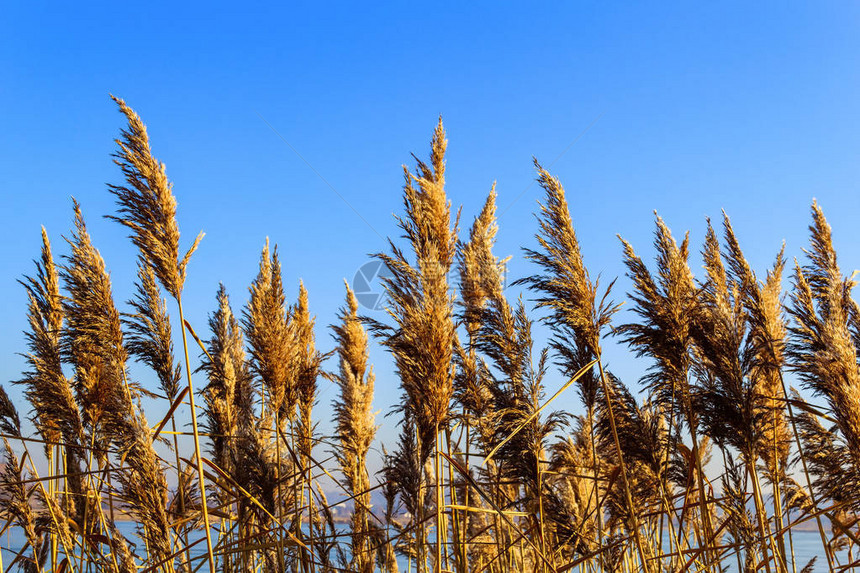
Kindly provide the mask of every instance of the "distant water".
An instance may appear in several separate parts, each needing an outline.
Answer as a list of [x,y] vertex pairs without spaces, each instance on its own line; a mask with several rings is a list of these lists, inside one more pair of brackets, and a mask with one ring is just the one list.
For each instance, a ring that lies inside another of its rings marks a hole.
[[[796,568],[798,572],[814,557],[818,557],[815,564],[814,573],[824,573],[828,572],[826,559],[823,553],[819,534],[815,531],[797,531],[792,533],[794,545]],[[24,545],[25,541],[22,530],[15,528],[10,528],[0,539],[0,545],[2,549],[3,565],[7,566]],[[132,544],[143,545],[136,533],[136,524],[132,522],[118,522],[118,528]],[[205,554],[205,542],[200,542],[192,548],[192,555],[196,557]],[[735,558],[724,560],[728,571],[737,572],[737,566]],[[837,558],[840,564],[844,565],[850,562],[847,553],[843,551],[837,554]],[[399,558],[399,564],[402,573],[407,571],[407,563],[405,559]],[[202,539],[202,531],[192,535],[191,542]],[[791,563],[788,568],[791,572]],[[854,559],[859,557],[855,554]]]

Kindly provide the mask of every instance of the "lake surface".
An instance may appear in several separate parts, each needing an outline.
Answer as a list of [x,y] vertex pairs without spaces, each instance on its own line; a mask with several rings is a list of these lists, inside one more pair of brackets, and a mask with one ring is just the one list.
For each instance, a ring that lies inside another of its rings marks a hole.
[[[814,557],[818,557],[813,569],[814,573],[827,573],[827,563],[822,550],[820,537],[817,531],[795,531],[793,535],[795,554],[796,568],[798,572]],[[25,543],[23,533],[17,528],[11,528],[0,539],[0,545],[2,549],[3,565],[7,566]],[[128,539],[130,543],[141,543],[136,534],[136,524],[132,522],[120,522],[117,527]],[[205,552],[205,542],[200,542],[192,548],[192,556],[202,556]],[[843,551],[836,555],[840,564],[844,565],[850,562],[847,553]],[[731,558],[724,561],[728,566],[728,571],[737,571],[737,565],[735,559]],[[399,565],[403,573],[407,572],[407,563],[405,559],[398,558]],[[192,535],[192,542],[203,537],[199,531],[196,536]],[[853,559],[858,559],[856,554]]]

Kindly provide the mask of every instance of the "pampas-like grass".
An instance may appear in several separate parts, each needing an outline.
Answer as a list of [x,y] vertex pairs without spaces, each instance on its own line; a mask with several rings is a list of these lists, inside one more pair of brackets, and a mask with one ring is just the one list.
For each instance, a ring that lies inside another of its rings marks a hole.
[[367,336],[358,318],[358,303],[352,290],[347,285],[346,305],[340,312],[340,324],[333,326],[339,360],[339,370],[332,377],[339,387],[340,395],[334,404],[337,426],[336,433],[340,446],[335,454],[344,477],[346,491],[353,499],[353,514],[351,518],[351,559],[349,568],[360,573],[369,573],[373,571],[373,554],[371,550],[371,530],[368,516],[370,509],[370,485],[367,467],[367,456],[377,428],[372,410],[373,391],[375,378],[372,369],[368,364]]
[[127,120],[127,129],[122,130],[120,139],[114,140],[119,148],[114,157],[126,180],[126,185],[107,185],[117,200],[119,216],[110,217],[129,229],[131,241],[139,248],[142,257],[147,261],[167,292],[172,295],[178,306],[187,378],[188,399],[191,412],[196,464],[210,573],[214,573],[215,563],[206,496],[204,472],[195,401],[195,394],[192,382],[182,298],[188,263],[204,234],[199,234],[184,255],[180,259],[178,224],[176,218],[176,203],[171,184],[167,178],[165,166],[152,155],[146,128],[139,116],[121,99],[111,96]]
[[234,474],[235,466],[239,461],[236,451],[238,437],[242,431],[254,426],[253,399],[250,377],[245,360],[242,334],[238,321],[232,311],[226,289],[222,283],[216,297],[218,307],[208,321],[212,335],[207,345],[207,352],[203,354],[200,369],[206,372],[209,381],[203,392],[207,405],[208,430],[212,444],[212,461],[230,475]]
[[[388,323],[359,318],[359,303],[349,288],[334,331],[338,364],[326,377],[336,384],[334,436],[323,435],[317,383],[326,354],[317,348],[306,289],[300,284],[296,303],[288,306],[278,254],[265,247],[242,321],[236,318],[222,285],[204,342],[183,318],[181,297],[189,258],[180,254],[175,199],[162,163],[153,158],[143,122],[120,100],[127,122],[116,157],[126,184],[111,187],[120,207],[114,218],[127,227],[140,252],[137,285],[124,316],[114,306],[110,275],[88,232],[78,205],[64,265],[55,266],[45,230],[35,272],[21,281],[27,293],[26,352],[21,380],[35,434],[28,437],[10,397],[0,390],[0,426],[5,462],[0,477],[0,517],[22,534],[25,545],[2,570],[134,573],[189,572],[206,564],[192,557],[191,533],[205,530],[210,570],[253,572],[397,571],[396,555],[409,560],[409,571],[633,572],[759,570],[781,573],[802,569],[793,549],[799,524],[816,518],[823,549],[831,573],[849,569],[860,541],[859,371],[860,307],[852,298],[853,280],[840,272],[829,227],[817,205],[813,205],[812,245],[804,266],[796,266],[786,325],[782,300],[783,251],[760,281],[746,259],[727,216],[721,240],[709,225],[704,248],[705,277],[695,280],[689,266],[689,240],[677,241],[658,217],[653,273],[626,241],[623,256],[632,283],[633,320],[617,329],[634,353],[649,360],[641,397],[604,367],[601,345],[617,308],[586,270],[561,183],[538,165],[538,179],[547,197],[539,213],[538,248],[525,251],[539,271],[519,282],[530,287],[552,333],[549,346],[567,382],[547,401],[543,386],[552,366],[523,299],[509,303],[494,244],[497,228],[494,186],[463,242],[445,192],[445,136],[440,123],[433,137],[430,160],[405,176],[405,213],[399,220],[406,244],[378,257],[387,265]],[[368,469],[376,430],[369,342],[362,321],[392,355],[404,395],[395,412],[403,416],[395,452],[386,452],[379,483],[385,507],[374,508]],[[197,431],[186,334],[200,345],[206,436]],[[178,303],[188,388],[181,389],[164,289]],[[183,459],[176,422],[181,399],[190,400],[195,461]],[[347,528],[341,527],[322,487],[330,477],[355,506]],[[581,415],[549,409],[550,403],[575,383],[585,408]],[[129,356],[149,367],[154,393],[129,379]],[[151,429],[142,410],[150,399],[164,399],[167,414]],[[783,371],[792,369],[818,402],[789,393]],[[116,527],[123,514],[135,520],[141,541],[136,547]],[[174,455],[162,460],[153,442],[173,438]],[[173,494],[165,476],[175,472],[179,481]],[[33,458],[36,443],[50,463]],[[459,284],[447,282],[455,263]],[[315,459],[325,447],[333,457]]]
[[59,275],[51,253],[51,247],[47,233],[43,227],[41,256],[36,265],[36,277],[27,277],[21,282],[25,287],[28,297],[28,318],[29,330],[26,334],[29,349],[26,358],[29,369],[18,382],[26,387],[26,395],[34,409],[33,422],[45,441],[46,452],[51,459],[51,449],[62,440],[75,444],[83,435],[77,403],[68,380],[63,374],[61,360],[61,332],[63,324],[63,311],[59,285]]
[[698,426],[697,414],[693,406],[693,392],[689,379],[692,320],[698,303],[697,290],[688,262],[689,252],[689,239],[686,235],[679,246],[663,220],[657,216],[654,244],[657,254],[657,273],[653,275],[631,245],[622,239],[625,263],[635,290],[628,295],[633,304],[633,311],[642,322],[621,325],[616,330],[635,351],[638,356],[647,356],[653,360],[652,368],[642,381],[655,400],[675,413],[670,431],[677,431],[685,421],[694,434]]
[[489,430],[484,423],[487,419],[482,415],[489,411],[492,398],[485,382],[486,376],[475,349],[482,324],[482,315],[489,300],[501,300],[503,288],[500,272],[501,263],[492,251],[498,227],[496,220],[496,193],[494,184],[481,211],[471,227],[468,242],[459,245],[457,267],[460,281],[459,286],[461,299],[458,304],[461,308],[460,317],[465,327],[468,339],[465,348],[458,343],[456,355],[458,369],[454,384],[454,397],[463,408],[467,428],[478,423],[480,434],[487,439]]
[[176,216],[176,201],[164,164],[153,157],[146,128],[138,115],[121,99],[112,96],[128,123],[127,129],[122,129],[122,138],[116,140],[119,149],[115,156],[115,163],[120,167],[127,182],[127,186],[111,185],[107,186],[117,199],[119,216],[109,217],[129,228],[133,242],[152,265],[154,271],[166,290],[176,299],[180,299],[186,277],[186,267],[202,236],[198,236],[180,260],[179,240],[180,236]]
[[[546,193],[546,204],[541,206],[539,221],[540,231],[536,236],[541,250],[525,249],[527,258],[537,264],[542,273],[521,279],[519,283],[526,285],[538,295],[537,306],[549,311],[546,321],[555,334],[552,343],[565,374],[571,377],[584,370],[578,379],[578,388],[589,415],[593,415],[598,388],[598,384],[602,384],[607,405],[608,418],[613,434],[615,421],[611,404],[612,396],[603,370],[600,338],[619,307],[608,300],[612,282],[598,300],[599,281],[592,282],[586,269],[570,215],[564,189],[559,181],[535,161],[539,183]],[[613,436],[625,490],[630,526],[637,545],[641,566],[647,571],[649,566],[641,539],[630,489],[630,485],[617,435]],[[587,366],[596,360],[600,373],[599,378],[594,375],[594,369]],[[595,481],[599,472],[595,467]]]
[[110,280],[104,261],[92,243],[79,204],[74,202],[75,230],[69,242],[72,251],[60,273],[69,296],[63,303],[67,321],[63,342],[65,354],[75,369],[74,383],[77,401],[81,407],[83,421],[90,434],[89,438],[96,447],[96,455],[104,458],[110,437],[104,432],[103,424],[111,417],[123,416],[128,410],[134,397],[125,377],[125,367],[128,356],[124,345],[120,316],[114,305]]
[[788,422],[785,415],[785,396],[783,390],[781,373],[785,365],[785,344],[787,332],[782,310],[782,275],[785,264],[783,247],[778,254],[772,268],[768,270],[765,282],[759,282],[744,256],[728,218],[724,217],[725,238],[728,249],[728,261],[740,289],[741,299],[746,311],[746,318],[749,328],[749,339],[751,359],[750,374],[753,379],[756,404],[754,408],[766,414],[760,419],[763,426],[757,430],[762,439],[757,446],[757,452],[765,461],[768,475],[777,480],[786,465],[789,452],[789,435]]
[[162,393],[172,403],[178,394],[181,377],[181,370],[175,359],[171,326],[165,302],[160,294],[153,268],[146,260],[140,260],[138,268],[137,294],[128,304],[134,312],[126,315],[124,321],[127,328],[126,347],[129,354],[147,365],[156,373]]
[[[628,295],[634,305],[633,310],[640,321],[622,325],[615,330],[639,357],[646,356],[654,362],[642,380],[653,403],[668,414],[668,438],[677,441],[685,424],[689,431],[698,490],[699,508],[706,530],[711,530],[708,518],[710,512],[699,448],[699,411],[697,407],[698,390],[689,379],[693,361],[692,357],[694,322],[699,302],[699,292],[689,265],[689,235],[679,245],[661,217],[657,216],[654,242],[657,270],[653,275],[628,241],[621,239],[624,249],[624,260],[635,291]],[[663,481],[664,504],[668,493],[668,482]],[[668,520],[671,528],[673,516]]]
[[79,205],[75,203],[75,232],[70,242],[72,252],[62,274],[71,296],[65,304],[68,326],[65,334],[67,351],[76,370],[76,382],[79,398],[97,455],[102,466],[109,463],[107,453],[110,446],[114,445],[128,469],[117,474],[123,488],[124,498],[140,521],[153,563],[164,566],[171,554],[169,526],[165,507],[167,487],[162,468],[153,447],[148,424],[135,403],[138,393],[127,381],[126,365],[127,357],[119,313],[114,306],[110,279],[101,256],[92,244]]
[[[33,409],[32,422],[43,439],[48,465],[60,470],[64,466],[67,476],[64,480],[67,493],[59,502],[52,522],[66,526],[66,517],[77,518],[77,508],[83,501],[83,487],[79,469],[85,453],[80,446],[87,443],[78,403],[70,381],[63,372],[61,338],[64,314],[58,269],[54,261],[47,233],[43,227],[40,260],[36,262],[36,274],[21,281],[28,295],[28,330],[25,334],[29,352],[25,355],[28,368],[17,383],[24,386],[26,397]],[[49,484],[49,490],[58,487],[60,479]],[[56,502],[50,495],[46,495],[46,503]],[[72,547],[67,538],[64,546]]]
[[300,450],[304,460],[305,471],[309,471],[314,443],[314,426],[312,418],[312,413],[317,397],[317,383],[320,375],[322,362],[326,356],[316,351],[314,331],[314,318],[310,315],[308,303],[308,294],[303,284],[300,284],[299,297],[292,314],[293,318],[296,354],[295,377],[296,391],[298,399],[298,407],[300,442]]
[[[838,441],[844,440],[846,456],[840,456],[835,448],[831,453],[844,464],[829,464],[827,480],[819,483],[822,495],[832,497],[825,486],[840,474],[842,483],[856,483],[860,474],[860,368],[857,361],[858,351],[852,335],[850,318],[854,311],[850,293],[855,283],[841,274],[832,242],[832,233],[820,207],[812,204],[811,247],[807,254],[810,260],[807,266],[795,268],[795,286],[791,296],[789,312],[793,319],[788,348],[791,366],[805,385],[826,399],[839,431]],[[860,507],[860,495],[849,495],[848,501],[855,508]]]
[[[404,196],[405,216],[397,219],[414,257],[414,263],[390,241],[391,255],[381,253],[376,255],[388,268],[390,275],[382,279],[388,302],[386,310],[394,325],[368,320],[370,329],[393,355],[404,394],[402,408],[416,424],[419,435],[419,453],[436,451],[434,470],[436,490],[436,544],[435,571],[440,572],[443,567],[443,541],[447,528],[442,515],[443,500],[440,433],[448,424],[455,375],[454,358],[457,336],[453,307],[453,297],[447,280],[456,254],[458,214],[452,226],[451,207],[445,192],[445,155],[447,143],[441,117],[432,138],[430,164],[419,161],[414,175],[404,166]],[[434,449],[425,448],[432,441]]]
[[464,323],[468,334],[472,338],[481,325],[481,314],[487,299],[498,299],[501,295],[503,287],[500,275],[500,262],[493,253],[493,247],[498,229],[496,218],[496,193],[494,184],[479,215],[475,219],[469,234],[469,240],[459,247],[457,265],[460,279],[459,288]]
[[[540,250],[524,249],[527,258],[538,266],[542,273],[523,278],[517,282],[528,286],[537,296],[537,307],[548,311],[547,321],[555,335],[552,343],[565,374],[571,377],[600,355],[602,331],[608,326],[618,306],[608,300],[612,284],[600,295],[599,280],[592,282],[584,262],[571,217],[564,189],[558,179],[554,177],[535,160],[539,183],[546,195],[546,203],[540,206],[539,224],[540,232],[536,236]],[[599,379],[589,370],[577,383],[583,402],[588,410],[594,410]]]
[[[322,537],[322,528],[327,524],[320,519],[315,510],[313,481],[312,477],[314,460],[313,455],[315,426],[312,415],[317,396],[317,383],[321,368],[321,364],[325,357],[315,349],[314,320],[309,311],[308,294],[303,283],[300,283],[298,300],[292,311],[292,316],[295,358],[294,377],[296,389],[298,409],[297,429],[298,437],[298,449],[301,478],[299,486],[302,491],[299,498],[301,507],[307,506],[309,526],[311,530],[309,549],[311,555],[325,547],[314,547],[314,537],[318,534]],[[307,490],[307,502],[305,505],[304,494]],[[327,512],[327,503],[321,509]]]
[[[129,354],[152,369],[157,376],[160,389],[164,396],[171,404],[177,400],[181,378],[181,369],[175,361],[171,326],[165,300],[161,296],[154,272],[150,263],[142,257],[138,261],[138,276],[135,297],[127,303],[134,312],[124,315],[124,323],[127,329],[126,348]],[[171,415],[171,427],[173,432],[173,443],[178,479],[177,487],[179,512],[185,515],[185,484],[179,450],[179,442],[176,430],[175,416]],[[141,428],[135,428],[136,433],[140,433]],[[136,447],[130,443],[127,447]],[[187,534],[184,538],[187,545]]]
[[447,279],[456,251],[456,220],[451,227],[451,206],[445,194],[445,154],[447,142],[440,118],[431,143],[431,160],[429,165],[419,160],[417,172],[414,176],[404,167],[404,202],[406,215],[397,220],[416,258],[411,265],[405,253],[391,243],[392,255],[376,255],[390,270],[390,276],[383,279],[388,303],[387,311],[394,322],[393,326],[373,321],[369,322],[371,330],[393,354],[406,398],[404,407],[412,411],[421,431],[423,442],[433,438],[436,427],[444,425],[448,418],[454,378],[452,363],[456,333],[453,318],[453,303]]
[[250,348],[252,370],[261,382],[267,393],[267,405],[273,416],[277,414],[279,424],[283,425],[294,418],[298,392],[295,382],[294,332],[286,304],[277,247],[270,253],[268,239],[262,252],[258,274],[250,288],[250,297],[244,319],[244,328]]

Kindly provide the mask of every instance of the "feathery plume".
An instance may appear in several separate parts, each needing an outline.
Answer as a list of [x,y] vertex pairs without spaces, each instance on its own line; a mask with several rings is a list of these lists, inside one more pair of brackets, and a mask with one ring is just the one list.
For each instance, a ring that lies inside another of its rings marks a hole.
[[[17,383],[25,385],[25,394],[33,409],[33,423],[45,441],[47,456],[52,459],[51,448],[61,440],[72,445],[77,444],[83,435],[83,431],[77,403],[69,381],[62,371],[61,336],[63,321],[62,299],[59,289],[59,274],[51,253],[51,245],[46,232],[42,227],[42,246],[40,260],[36,262],[36,273],[34,277],[26,277],[20,282],[25,287],[28,297],[28,319],[29,329],[26,335],[29,351],[25,356],[28,369]],[[75,456],[74,449],[69,448],[66,455]]]
[[496,222],[496,193],[494,184],[479,215],[471,226],[469,242],[459,244],[457,265],[460,279],[459,287],[461,312],[460,316],[466,328],[468,339],[465,349],[457,343],[455,355],[458,368],[454,384],[454,397],[463,407],[470,423],[482,424],[482,415],[489,410],[491,397],[485,382],[486,376],[474,349],[481,326],[483,312],[489,300],[503,299],[500,267],[503,262],[498,261],[492,251],[498,226]]
[[152,156],[146,127],[137,114],[122,99],[111,96],[128,122],[127,129],[121,130],[122,138],[115,140],[119,148],[114,156],[126,179],[127,186],[108,185],[109,190],[116,196],[120,215],[108,217],[130,229],[132,241],[151,264],[156,275],[164,287],[174,298],[179,299],[185,282],[187,264],[203,235],[199,235],[181,260],[179,254],[179,231],[176,219],[176,202],[171,183],[167,178],[165,165]]
[[447,279],[456,251],[457,220],[451,225],[451,207],[445,193],[445,154],[447,143],[443,126],[440,118],[431,143],[431,159],[429,165],[419,160],[417,173],[413,176],[404,165],[404,201],[406,216],[396,218],[415,256],[414,266],[409,263],[406,255],[390,241],[392,255],[381,254],[376,255],[390,270],[392,275],[383,279],[389,305],[387,311],[394,322],[393,327],[368,319],[370,329],[394,355],[398,373],[406,396],[404,407],[412,411],[423,441],[434,440],[435,430],[447,422],[454,379],[453,355],[457,333],[453,319],[453,303]]
[[[560,364],[566,375],[571,377],[601,354],[600,340],[604,329],[620,306],[609,302],[608,297],[612,287],[612,282],[599,298],[599,279],[592,282],[585,266],[570,214],[564,190],[559,180],[554,177],[535,160],[539,183],[546,194],[546,204],[541,204],[539,220],[540,232],[536,237],[541,250],[525,249],[526,257],[540,267],[544,273],[519,279],[515,284],[524,284],[538,294],[537,306],[550,311],[546,321],[554,331],[552,345],[558,355]],[[599,382],[591,369],[578,380],[578,387],[583,401],[589,411],[594,408]]]
[[625,263],[635,291],[628,296],[634,304],[633,310],[641,322],[624,324],[615,330],[632,347],[638,356],[649,356],[654,362],[643,382],[658,402],[678,412],[672,432],[678,429],[684,420],[694,433],[698,424],[696,412],[693,407],[693,392],[688,379],[691,360],[690,354],[692,322],[698,302],[697,291],[688,262],[690,237],[686,235],[679,246],[661,217],[657,216],[654,246],[657,252],[657,272],[653,275],[628,242],[622,239]]
[[[807,252],[809,265],[795,268],[795,286],[791,296],[789,312],[793,319],[788,349],[792,369],[797,372],[804,385],[826,399],[841,435],[850,454],[840,473],[845,481],[856,481],[860,471],[860,368],[858,364],[857,350],[852,335],[849,317],[853,311],[851,292],[856,283],[841,274],[833,246],[831,229],[818,205],[812,204],[811,247]],[[860,497],[854,496],[854,504],[860,504]]]
[[744,256],[728,217],[724,213],[724,226],[729,266],[740,289],[741,301],[746,311],[746,318],[749,328],[750,375],[753,379],[754,407],[757,413],[755,418],[761,425],[757,432],[761,439],[757,447],[757,453],[765,462],[771,480],[780,479],[780,472],[784,470],[788,461],[790,436],[785,411],[785,398],[781,373],[785,363],[785,349],[786,327],[782,313],[782,273],[785,265],[784,244],[763,283],[759,282]]
[[160,387],[166,398],[173,403],[178,393],[181,376],[180,366],[175,362],[171,326],[164,299],[161,297],[154,273],[150,264],[144,260],[138,260],[138,270],[137,293],[128,303],[135,312],[125,315],[124,323],[128,331],[126,346],[128,352],[153,370],[158,377]]
[[309,314],[308,294],[304,285],[300,282],[299,298],[292,313],[296,351],[295,383],[299,409],[299,418],[302,437],[302,452],[310,460],[313,443],[313,428],[311,416],[317,393],[317,381],[320,374],[321,363],[326,356],[318,352],[315,347],[314,328],[314,318]]
[[206,499],[205,482],[195,402],[181,295],[186,277],[186,266],[203,236],[201,231],[181,260],[179,253],[179,232],[176,217],[176,203],[171,184],[167,178],[165,166],[152,156],[146,128],[138,115],[121,99],[111,96],[129,123],[126,129],[121,131],[122,138],[115,140],[119,149],[114,155],[115,161],[125,175],[127,186],[107,185],[117,200],[119,216],[108,217],[130,229],[132,242],[139,248],[142,257],[150,263],[153,271],[165,289],[177,302],[183,343],[194,444],[194,452],[201,498],[209,568],[214,571],[215,564]]
[[460,278],[459,288],[463,317],[468,332],[472,337],[480,326],[480,315],[487,299],[500,297],[503,287],[499,273],[499,267],[502,262],[497,259],[492,251],[498,227],[496,220],[496,197],[495,184],[493,184],[482,210],[474,222],[470,231],[469,241],[460,245],[457,264]]
[[[544,321],[553,329],[554,337],[551,342],[565,375],[572,378],[582,369],[577,385],[589,416],[594,412],[599,385],[602,384],[610,423],[615,434],[610,391],[603,369],[600,342],[602,330],[610,324],[613,315],[620,307],[608,300],[614,280],[598,300],[599,279],[592,283],[582,257],[579,243],[575,233],[564,189],[558,179],[554,177],[535,160],[539,183],[546,193],[546,204],[541,206],[539,221],[540,231],[536,236],[541,250],[525,249],[526,257],[539,266],[543,273],[520,279],[517,283],[526,285],[538,295],[537,306],[550,312]],[[632,501],[630,483],[617,435],[613,437],[623,480],[630,525],[644,569],[649,568]],[[596,361],[600,375],[599,379],[589,364]],[[596,467],[593,475],[596,481],[598,472]]]
[[245,332],[250,346],[252,371],[257,375],[267,392],[267,398],[273,412],[278,412],[281,425],[293,418],[295,406],[298,398],[293,373],[295,366],[293,345],[294,334],[286,306],[277,248],[270,254],[268,239],[262,252],[258,274],[250,288],[250,297],[244,319]]
[[337,427],[336,433],[340,446],[335,454],[344,476],[346,491],[355,499],[352,519],[351,550],[352,559],[349,568],[362,573],[370,573],[373,569],[373,554],[370,549],[370,530],[368,519],[370,504],[370,486],[367,468],[367,455],[376,432],[372,407],[374,380],[372,368],[368,364],[367,336],[358,317],[358,304],[354,294],[347,283],[346,307],[341,309],[339,316],[340,324],[333,326],[339,360],[339,372],[330,377],[339,385],[340,394],[334,405]]
[[66,257],[68,263],[60,270],[69,296],[63,304],[67,322],[63,343],[64,353],[75,368],[75,391],[82,411],[84,424],[88,427],[100,451],[105,451],[107,436],[103,435],[101,424],[110,416],[122,416],[129,410],[133,396],[126,382],[125,366],[127,358],[119,314],[114,305],[110,279],[101,256],[92,243],[79,204],[74,201],[75,229],[69,241],[72,253]]
[[106,464],[108,446],[113,443],[128,469],[117,473],[123,488],[124,497],[143,525],[151,557],[157,563],[170,557],[169,524],[166,512],[166,480],[153,448],[148,423],[133,401],[138,395],[127,382],[126,366],[127,358],[119,312],[114,307],[110,279],[101,256],[92,244],[79,205],[75,202],[75,231],[69,242],[72,250],[62,274],[70,296],[64,307],[68,321],[65,345],[69,356],[76,369],[76,384],[80,402],[101,462]]
[[[389,239],[392,255],[376,254],[392,273],[382,280],[389,304],[386,309],[394,325],[368,320],[370,329],[394,356],[397,370],[405,394],[401,408],[413,418],[419,434],[419,452],[428,454],[435,448],[434,472],[436,495],[436,569],[441,572],[444,530],[448,528],[443,520],[442,464],[439,445],[441,429],[446,429],[449,419],[455,374],[454,353],[458,340],[453,314],[453,297],[447,280],[456,252],[459,215],[451,223],[451,206],[445,192],[445,154],[447,146],[441,116],[431,142],[430,165],[418,160],[415,176],[404,166],[404,196],[405,216],[396,218],[415,256],[414,267],[404,254]],[[432,441],[434,448],[425,448]]]
[[233,474],[233,465],[239,461],[236,450],[239,435],[247,432],[254,426],[253,393],[250,374],[245,359],[242,333],[239,323],[233,313],[225,287],[221,284],[216,296],[218,308],[210,317],[209,325],[212,336],[207,343],[207,352],[202,354],[200,370],[207,373],[208,383],[203,392],[207,405],[208,429],[211,436],[213,459],[217,465],[229,474]]

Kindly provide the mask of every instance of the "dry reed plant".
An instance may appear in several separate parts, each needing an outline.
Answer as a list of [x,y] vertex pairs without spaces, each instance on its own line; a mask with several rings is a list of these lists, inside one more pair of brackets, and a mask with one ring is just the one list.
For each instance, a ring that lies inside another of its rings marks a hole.
[[371,510],[370,482],[367,467],[367,457],[376,432],[372,403],[375,378],[372,369],[368,364],[367,336],[358,318],[358,303],[353,292],[347,283],[346,307],[340,311],[341,323],[332,327],[337,345],[337,354],[339,358],[339,372],[332,377],[339,387],[341,396],[333,403],[337,426],[337,437],[341,446],[335,454],[342,472],[346,491],[353,499],[354,507],[351,522],[350,561],[348,567],[359,573],[372,573],[374,566],[374,555],[371,549],[371,520],[369,514]]
[[111,218],[129,229],[132,242],[137,246],[143,259],[148,262],[164,288],[177,302],[184,351],[189,404],[194,437],[195,457],[210,572],[214,570],[215,564],[206,496],[205,482],[194,391],[192,382],[184,315],[181,295],[186,277],[186,267],[204,234],[200,233],[180,260],[178,225],[176,219],[176,203],[171,184],[167,178],[165,166],[152,155],[146,127],[136,113],[121,99],[111,96],[128,122],[127,128],[121,131],[121,139],[115,140],[119,148],[114,157],[126,180],[127,186],[108,185],[109,190],[116,197],[119,215]]
[[[851,296],[855,281],[840,272],[830,228],[818,204],[812,204],[811,246],[784,291],[785,250],[759,275],[748,261],[725,213],[720,236],[708,222],[697,278],[689,235],[677,242],[663,219],[656,217],[653,271],[623,238],[621,251],[631,286],[626,322],[613,325],[619,307],[588,273],[561,182],[536,163],[544,200],[538,209],[537,247],[524,250],[535,271],[515,283],[528,289],[516,298],[506,293],[503,264],[494,252],[498,228],[495,184],[463,240],[445,188],[446,135],[439,121],[432,139],[430,160],[404,172],[404,214],[397,219],[406,243],[376,257],[387,266],[385,315],[378,320],[359,316],[360,304],[348,284],[329,352],[319,349],[305,285],[288,300],[278,251],[265,243],[244,311],[237,317],[222,284],[203,340],[183,315],[182,296],[191,249],[181,254],[175,198],[163,164],[153,157],[144,123],[122,100],[115,100],[126,121],[115,158],[125,182],[109,186],[119,206],[112,218],[126,227],[138,252],[136,286],[122,313],[116,306],[110,276],[76,202],[67,253],[57,265],[45,229],[34,273],[21,279],[28,300],[23,375],[15,381],[30,409],[23,423],[10,396],[0,386],[0,433],[4,449],[0,481],[0,531],[19,532],[20,546],[0,550],[0,571],[71,573],[238,572],[246,573],[423,572],[725,572],[811,573],[820,561],[833,573],[860,567],[860,307]],[[396,444],[383,452],[381,472],[372,477],[377,426],[373,403],[375,380],[368,331],[391,354],[402,395]],[[612,332],[643,362],[644,377],[631,387],[605,368],[603,337]],[[801,563],[797,536],[813,520],[818,527],[821,558]],[[320,375],[335,384],[332,436],[324,431]],[[558,408],[557,397],[575,387],[583,408],[573,413]],[[187,336],[199,346],[199,367],[192,373]],[[152,425],[143,411],[158,401],[164,414]],[[129,358],[146,368],[139,382],[129,378]],[[174,324],[163,292],[176,301],[179,324]],[[552,333],[544,346],[532,314]],[[120,525],[125,518],[135,521],[136,538]],[[198,395],[191,382],[197,373],[206,379]],[[550,396],[556,370],[563,380]],[[202,399],[201,427],[194,399]],[[809,396],[790,388],[795,379]],[[190,419],[179,415],[187,401]]]
[[[578,388],[593,428],[594,413],[599,388],[602,386],[617,457],[615,461],[619,466],[627,500],[627,528],[635,538],[641,566],[647,571],[649,564],[640,535],[637,515],[632,501],[630,484],[616,430],[611,402],[613,398],[603,367],[601,355],[601,336],[618,307],[608,300],[612,283],[599,298],[599,281],[592,282],[583,261],[578,240],[572,223],[564,189],[559,181],[535,161],[539,183],[546,193],[546,204],[541,206],[539,220],[540,232],[536,237],[541,250],[525,249],[527,258],[539,266],[543,274],[534,275],[520,280],[538,295],[536,307],[550,311],[545,320],[556,335],[551,343],[566,376],[578,378]],[[600,478],[600,467],[596,464],[593,477],[596,484]],[[600,375],[595,375],[593,365],[596,361]],[[602,521],[601,509],[598,501],[598,518]]]
[[441,460],[440,430],[444,430],[449,420],[455,372],[453,359],[457,336],[453,313],[453,296],[447,279],[456,255],[458,215],[452,226],[450,204],[445,193],[445,154],[447,143],[441,117],[432,138],[430,164],[419,161],[414,175],[404,166],[404,198],[405,216],[396,219],[412,251],[414,262],[410,264],[409,257],[390,241],[392,255],[380,254],[376,255],[391,273],[383,279],[388,305],[386,310],[394,325],[372,320],[368,321],[371,330],[393,355],[404,394],[402,409],[416,425],[422,464],[435,449],[434,469],[436,549],[434,557],[434,570],[440,572],[443,568],[443,541],[448,527],[443,519],[444,494],[442,485],[443,471]]

